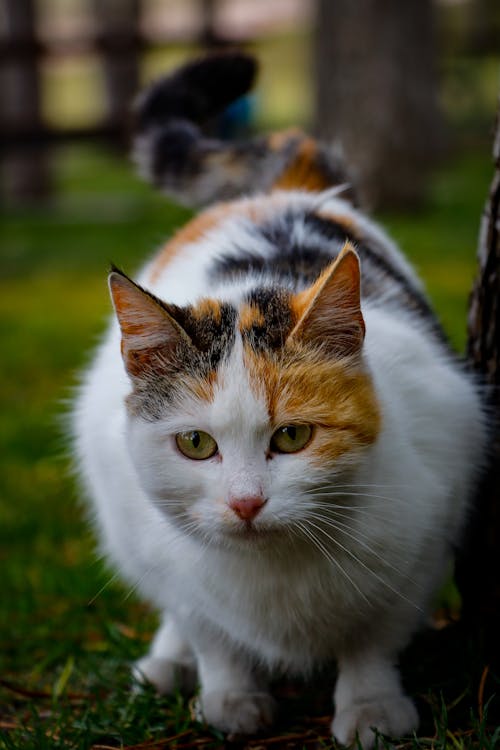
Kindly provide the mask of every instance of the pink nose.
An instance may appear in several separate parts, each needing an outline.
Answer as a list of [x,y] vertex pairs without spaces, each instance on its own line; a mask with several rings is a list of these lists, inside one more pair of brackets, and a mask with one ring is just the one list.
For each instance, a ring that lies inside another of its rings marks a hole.
[[261,496],[246,496],[244,497],[232,497],[229,501],[229,506],[241,520],[250,521],[255,518],[267,500]]

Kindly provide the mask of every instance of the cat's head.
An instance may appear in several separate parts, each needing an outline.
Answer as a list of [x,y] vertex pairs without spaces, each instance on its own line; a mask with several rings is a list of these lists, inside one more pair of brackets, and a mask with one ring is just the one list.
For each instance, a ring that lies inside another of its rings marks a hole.
[[358,257],[352,248],[346,247],[335,261],[305,290],[295,293],[282,287],[258,287],[237,306],[220,300],[202,299],[192,306],[180,307],[161,301],[115,270],[110,274],[110,287],[122,335],[122,357],[133,388],[127,400],[129,449],[143,488],[172,520],[188,532],[201,535],[215,543],[234,541],[245,545],[250,538],[271,539],[274,534],[297,529],[313,506],[319,489],[355,466],[378,435],[380,418],[376,395],[362,356],[365,327],[360,307],[360,274]]

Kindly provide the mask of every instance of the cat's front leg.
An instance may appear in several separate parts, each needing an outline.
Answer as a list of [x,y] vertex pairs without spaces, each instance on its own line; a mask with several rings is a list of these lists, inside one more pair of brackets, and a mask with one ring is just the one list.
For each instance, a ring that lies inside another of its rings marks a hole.
[[273,721],[275,702],[271,695],[267,692],[265,682],[259,678],[245,658],[235,653],[225,644],[212,645],[198,653],[198,663],[201,686],[200,695],[200,706],[203,717],[207,723],[224,732],[232,734],[253,734],[269,726]]
[[403,692],[398,671],[390,658],[371,652],[340,658],[338,663],[339,673],[334,695],[335,709],[332,731],[336,740],[346,746],[355,744],[357,736],[364,750],[374,747],[376,739],[375,729],[382,734],[394,737],[400,737],[414,730],[418,725],[418,715],[413,703]]
[[178,689],[185,693],[193,693],[197,683],[197,672],[195,656],[186,640],[182,637],[176,624],[170,615],[166,615],[152,642],[149,652],[135,663],[133,670],[134,675],[140,682],[145,680],[153,685],[161,694],[170,694]]

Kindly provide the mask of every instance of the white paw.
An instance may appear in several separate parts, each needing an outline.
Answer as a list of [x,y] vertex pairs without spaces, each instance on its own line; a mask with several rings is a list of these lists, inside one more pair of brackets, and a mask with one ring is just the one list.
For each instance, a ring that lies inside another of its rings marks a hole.
[[348,708],[342,710],[335,715],[332,725],[332,732],[335,739],[344,746],[352,746],[356,741],[356,734],[364,750],[368,750],[374,746],[376,741],[376,735],[372,728],[377,728],[379,733],[393,737],[400,737],[409,733],[418,727],[418,715],[414,705],[410,699],[401,695],[389,695],[377,700],[358,701]]
[[214,691],[203,693],[201,697],[201,711],[206,722],[212,726],[226,733],[235,734],[253,734],[271,725],[273,720],[275,705],[273,698],[268,693],[258,692],[245,692]]
[[135,663],[132,670],[134,678],[139,682],[148,682],[152,684],[160,694],[170,694],[178,690],[185,693],[193,693],[197,684],[197,672],[195,666],[166,659],[146,655]]

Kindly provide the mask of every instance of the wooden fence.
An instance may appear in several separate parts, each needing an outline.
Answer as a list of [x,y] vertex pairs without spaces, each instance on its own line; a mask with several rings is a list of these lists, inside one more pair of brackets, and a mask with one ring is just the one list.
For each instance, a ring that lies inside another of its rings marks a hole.
[[[85,9],[93,22],[85,26],[96,30],[76,38],[43,39],[38,32],[44,5],[36,0],[0,0],[0,88],[3,100],[0,110],[0,191],[9,202],[37,201],[50,194],[50,147],[59,143],[89,140],[102,140],[115,145],[126,143],[130,102],[139,85],[141,59],[146,52],[178,43],[197,44],[202,47],[227,44],[232,40],[222,38],[215,32],[214,17],[217,0],[198,0],[198,23],[183,37],[168,35],[149,37],[142,31],[143,0],[88,0]],[[46,123],[43,116],[41,70],[44,60],[51,58],[62,59],[90,55],[98,59],[105,86],[105,113],[94,122],[76,127]]]

